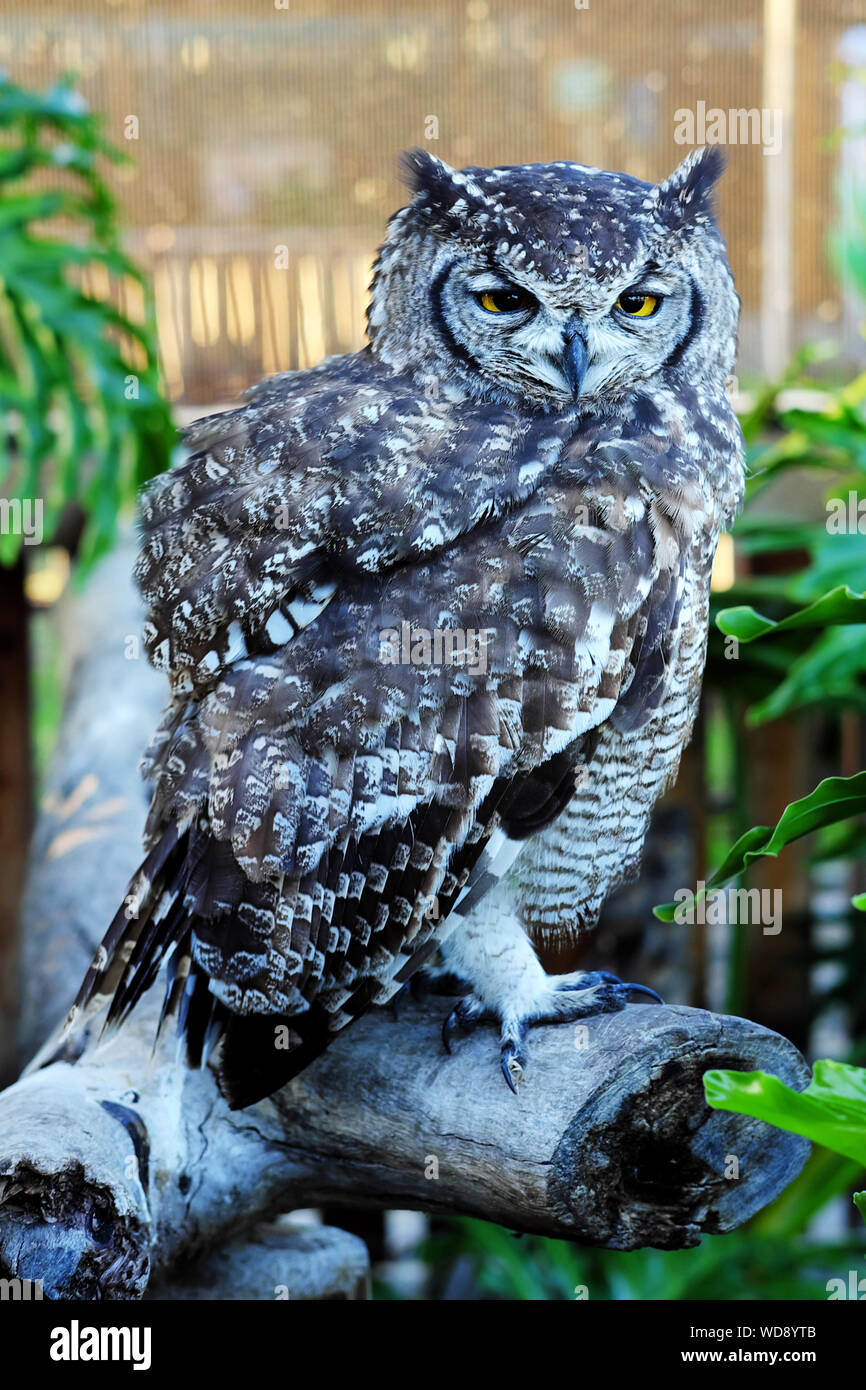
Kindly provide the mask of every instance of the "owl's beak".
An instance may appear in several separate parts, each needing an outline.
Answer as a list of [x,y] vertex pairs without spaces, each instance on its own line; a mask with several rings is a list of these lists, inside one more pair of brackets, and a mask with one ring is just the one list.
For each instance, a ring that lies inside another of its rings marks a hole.
[[565,350],[562,365],[562,369],[575,399],[579,397],[581,388],[589,363],[589,359],[584,326],[578,321],[570,320],[565,329]]

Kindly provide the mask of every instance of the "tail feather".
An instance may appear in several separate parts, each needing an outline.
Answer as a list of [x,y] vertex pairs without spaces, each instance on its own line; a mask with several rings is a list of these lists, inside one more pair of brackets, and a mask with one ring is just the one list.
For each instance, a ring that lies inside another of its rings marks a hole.
[[169,1023],[173,1023],[185,1049],[188,1065],[201,1067],[221,1035],[228,1013],[210,991],[207,975],[192,959],[192,937],[196,902],[217,884],[221,907],[225,907],[232,887],[220,866],[219,854],[207,856],[208,841],[203,835],[191,843],[189,834],[170,826],[131,880],[123,903],[100,944],[56,1044],[60,1048],[73,1032],[81,1029],[108,1004],[100,1037],[122,1025],[147,989],[154,983],[162,966],[166,965],[166,988],[154,1041],[154,1049]]
[[107,1014],[106,1029],[120,1024],[126,1019],[137,1002],[153,983],[165,958],[186,930],[187,922],[183,906],[181,889],[176,883],[164,887],[145,928],[140,932],[131,956],[118,983]]
[[186,984],[178,1003],[177,1020],[176,1026],[178,1035],[185,1040],[187,1060],[190,1066],[199,1067],[203,1065],[219,1038],[228,1012],[210,990],[207,976],[198,966],[191,962],[189,936],[185,944],[179,948],[190,961]]
[[184,943],[180,942],[168,957],[166,972],[166,986],[154,1046],[160,1037],[169,1018],[178,1018],[189,978],[192,962],[189,950],[184,948]]
[[162,897],[166,868],[182,857],[182,840],[175,825],[171,825],[147,856],[129,884],[122,906],[118,910],[97,950],[62,1029],[60,1041],[64,1041],[75,1030],[81,1029],[111,1000],[126,971],[140,936],[148,924]]

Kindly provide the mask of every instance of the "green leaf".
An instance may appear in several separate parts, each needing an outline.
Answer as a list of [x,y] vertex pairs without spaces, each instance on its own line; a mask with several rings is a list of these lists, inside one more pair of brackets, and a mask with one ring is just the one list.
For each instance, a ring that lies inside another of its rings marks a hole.
[[827,1205],[836,1198],[849,1195],[852,1186],[860,1180],[861,1167],[856,1161],[835,1153],[823,1147],[817,1147],[812,1153],[798,1176],[771,1205],[765,1208],[751,1223],[751,1229],[755,1234],[796,1238]]
[[807,796],[788,805],[775,827],[761,826],[753,827],[738,839],[728,852],[722,864],[707,882],[704,891],[687,902],[660,905],[654,908],[654,915],[660,920],[670,922],[678,920],[676,914],[688,911],[710,891],[725,884],[744,871],[753,860],[764,857],[777,857],[783,847],[823,826],[832,824],[866,812],[866,771],[848,778],[832,777],[824,780]]
[[855,593],[846,584],[834,589],[778,622],[765,617],[748,605],[723,609],[716,618],[717,627],[727,636],[733,636],[746,644],[768,633],[802,628],[846,624],[866,623],[866,593]]
[[856,626],[838,626],[824,631],[805,652],[791,659],[785,676],[767,697],[748,709],[747,722],[752,728],[815,705],[827,707],[832,704],[866,711],[866,642]]
[[761,1071],[749,1073],[714,1070],[704,1073],[704,1091],[710,1107],[752,1116],[818,1143],[866,1167],[866,1070],[831,1060],[820,1060],[815,1063],[812,1080],[804,1092],[796,1092],[776,1077]]

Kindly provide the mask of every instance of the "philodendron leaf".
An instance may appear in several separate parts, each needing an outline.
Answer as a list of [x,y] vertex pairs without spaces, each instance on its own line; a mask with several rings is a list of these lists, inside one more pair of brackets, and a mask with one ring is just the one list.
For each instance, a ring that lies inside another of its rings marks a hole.
[[787,806],[775,827],[759,826],[751,828],[734,843],[719,868],[706,883],[704,891],[690,901],[668,903],[654,908],[654,915],[662,921],[675,922],[677,911],[686,912],[708,892],[722,886],[741,873],[755,859],[763,857],[777,857],[783,847],[821,827],[851,818],[866,811],[866,772],[860,772],[849,778],[833,777],[825,779],[807,796]]
[[752,1116],[813,1141],[866,1166],[866,1069],[830,1060],[820,1060],[815,1063],[812,1080],[804,1092],[795,1092],[776,1077],[761,1071],[748,1073],[714,1070],[704,1073],[704,1091],[710,1107]]
[[853,1194],[853,1199],[856,1206],[866,1221],[866,1190]]
[[716,624],[726,636],[732,636],[746,644],[767,633],[799,628],[858,623],[866,623],[866,593],[856,593],[843,584],[781,620],[774,621],[763,616],[750,606],[741,606],[724,609],[717,615]]

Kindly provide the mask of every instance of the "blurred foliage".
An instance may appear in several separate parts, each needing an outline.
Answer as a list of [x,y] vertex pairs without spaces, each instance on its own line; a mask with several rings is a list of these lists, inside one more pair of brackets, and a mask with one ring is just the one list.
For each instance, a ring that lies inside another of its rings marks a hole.
[[748,1073],[712,1069],[704,1074],[705,1095],[711,1107],[752,1116],[812,1140],[866,1167],[866,1069],[826,1059],[814,1062],[812,1081],[804,1091],[796,1092],[776,1077],[760,1071]]
[[[718,635],[711,643],[710,672],[721,688],[749,701],[745,721],[752,726],[816,712],[838,727],[842,716],[866,712],[866,373],[824,396],[819,409],[783,407],[782,390],[805,384],[803,375],[822,354],[806,349],[793,364],[786,380],[760,392],[743,422],[749,471],[745,511],[734,532],[740,554],[750,558],[749,574],[724,593],[724,607],[713,612]],[[800,1095],[766,1073],[707,1072],[703,1081],[710,1105],[751,1115],[825,1145],[832,1152],[812,1161],[770,1211],[782,1211],[790,1233],[803,1231],[825,1203],[851,1187],[866,1165],[866,1070],[835,1060],[816,1061],[811,1085]],[[866,771],[847,777],[831,777],[781,810],[775,827],[754,826],[738,837],[705,887],[709,891],[740,876],[754,859],[776,854],[805,835],[821,832],[813,859],[862,861],[866,847]],[[813,958],[842,964],[841,978],[814,1005],[814,1017],[834,1002],[863,1003],[864,939],[856,925],[844,945],[813,952]],[[815,519],[778,515],[761,508],[769,488],[782,479],[787,485],[786,497],[797,497],[797,483],[823,481],[824,516]],[[866,303],[866,201],[856,203],[858,236],[835,244],[837,262]],[[853,1202],[866,1216],[866,1192],[857,1192]],[[656,910],[662,920],[673,920],[673,903]],[[852,906],[866,911],[866,893],[854,896]],[[761,1216],[750,1230],[761,1231]]]
[[[22,90],[0,75],[0,421],[0,488],[8,501],[42,500],[44,537],[49,538],[65,505],[80,501],[87,514],[81,557],[86,563],[110,546],[120,508],[133,500],[141,483],[168,466],[175,433],[158,383],[153,310],[146,280],[119,248],[115,203],[100,172],[101,161],[121,162],[124,157],[100,136],[99,122],[67,79],[42,94]],[[132,287],[144,310],[140,323],[116,306],[120,286]],[[0,563],[14,562],[22,539],[8,526],[0,537]],[[103,299],[85,292],[88,277],[97,276],[109,291]]]
[[[752,561],[751,573],[724,592],[724,607],[714,594],[714,619],[723,637],[711,641],[710,678],[719,688],[736,688],[751,700],[748,722],[753,725],[816,708],[824,710],[866,709],[866,424],[866,372],[849,385],[828,395],[820,410],[779,408],[780,385],[758,401],[744,422],[749,473],[745,511],[733,530],[739,553]],[[820,521],[762,514],[755,504],[769,483],[787,475],[791,495],[807,479],[826,474],[825,517]],[[801,557],[782,572],[768,572],[773,558],[782,555]],[[800,358],[798,370],[811,359],[806,355]]]
[[[849,180],[837,189],[838,218],[829,235],[829,250],[838,276],[844,285],[850,285],[866,305],[866,180],[861,172],[860,177]],[[866,136],[866,123],[837,132],[838,145],[847,140],[857,141]],[[845,79],[866,84],[866,73],[848,69],[843,75]]]
[[439,1295],[500,1300],[557,1301],[569,1300],[740,1301],[771,1298],[812,1300],[827,1298],[827,1280],[843,1276],[862,1259],[862,1240],[810,1243],[785,1231],[769,1233],[752,1230],[705,1238],[700,1247],[679,1251],[639,1250],[628,1253],[579,1247],[549,1238],[513,1235],[501,1227],[471,1219],[449,1221],[447,1229],[427,1241],[419,1252],[432,1262],[440,1280]]
[[[787,408],[780,403],[784,390],[808,384],[802,375],[820,354],[808,348],[797,357],[784,381],[759,393],[742,422],[747,445],[748,478],[745,510],[733,530],[739,554],[750,559],[749,573],[724,592],[724,605],[713,595],[714,634],[711,628],[707,682],[735,699],[747,699],[746,724],[752,726],[817,712],[833,721],[848,713],[866,714],[866,372],[838,390],[825,393],[819,409]],[[824,831],[817,853],[826,857],[861,857],[866,843],[866,774],[828,779],[780,811],[776,826],[752,826],[721,854],[722,863],[706,884],[709,891],[739,876],[756,857],[778,854],[784,846],[816,830]],[[766,488],[784,479],[791,498],[803,480],[825,479],[822,519],[787,518],[760,510]],[[655,912],[662,920],[673,921],[674,904],[663,904]],[[860,894],[852,902],[863,909],[866,901]]]
[[29,629],[31,664],[31,731],[33,774],[35,798],[38,802],[47,786],[50,773],[51,759],[59,731],[63,708],[64,688],[63,660],[54,625],[54,615],[51,611],[37,610],[31,613]]

